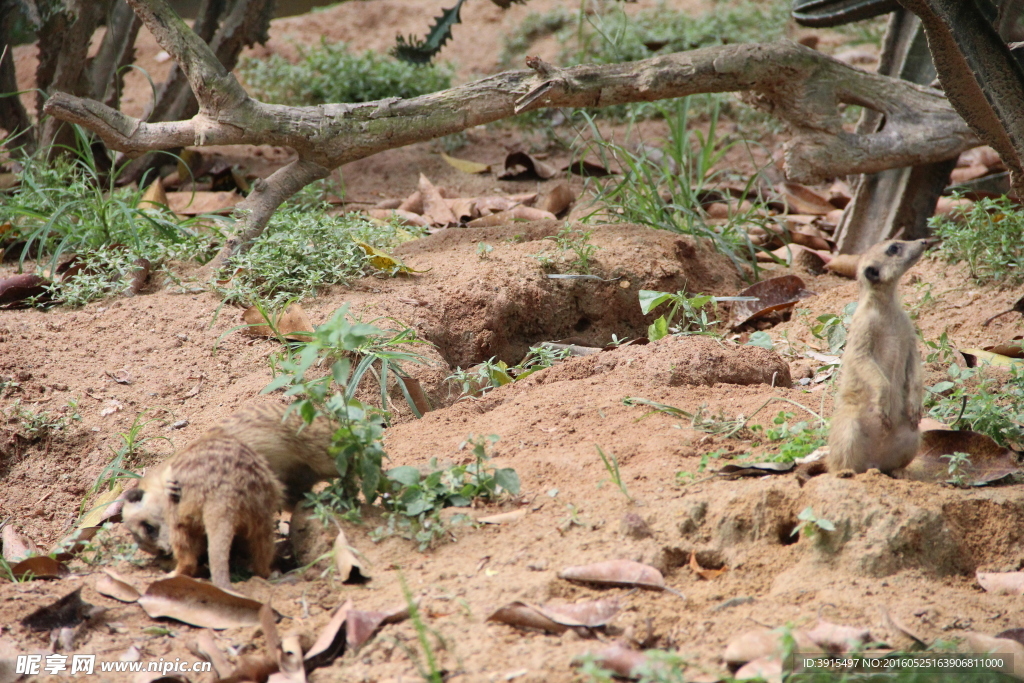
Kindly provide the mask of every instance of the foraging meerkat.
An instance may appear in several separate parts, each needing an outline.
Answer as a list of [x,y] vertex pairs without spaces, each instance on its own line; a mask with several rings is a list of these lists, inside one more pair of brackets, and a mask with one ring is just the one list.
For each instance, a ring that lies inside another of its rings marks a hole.
[[[281,508],[283,488],[264,458],[240,441],[215,428],[147,473],[138,487],[126,493],[123,519],[144,548],[172,553],[177,563],[172,575],[195,575],[203,549],[208,552],[211,581],[220,588],[230,589],[229,557],[233,540],[239,536],[246,542],[253,574],[268,577],[274,554],[274,525],[276,512]],[[160,526],[154,527],[150,522],[155,512]]]
[[[138,487],[127,492],[122,512],[124,522],[143,550],[155,554],[172,553],[171,530],[168,521],[173,502],[167,491],[168,485],[175,475],[167,470],[176,459],[187,451],[191,458],[211,460],[233,455],[233,451],[220,449],[225,440],[237,442],[255,454],[284,489],[283,508],[291,510],[316,483],[338,476],[337,468],[329,452],[334,427],[327,419],[319,418],[309,425],[294,411],[285,418],[287,407],[278,403],[245,406],[218,423],[184,450],[170,459],[150,469]],[[206,473],[208,477],[221,477],[231,482],[231,471],[211,464]],[[276,512],[276,505],[268,514]]]
[[857,277],[860,287],[858,305],[849,329],[829,436],[828,468],[834,472],[848,468],[860,474],[873,467],[886,473],[905,466],[913,460],[920,444],[918,424],[921,419],[923,391],[915,330],[897,295],[897,287],[900,277],[919,260],[931,241],[924,239],[913,241],[885,241],[875,245],[862,255],[857,268]]
[[337,477],[339,472],[329,451],[335,427],[328,419],[320,417],[307,425],[299,414],[293,411],[285,417],[288,406],[277,403],[244,406],[213,426],[240,441],[265,458],[272,470],[285,488],[285,509],[292,509],[316,483]]

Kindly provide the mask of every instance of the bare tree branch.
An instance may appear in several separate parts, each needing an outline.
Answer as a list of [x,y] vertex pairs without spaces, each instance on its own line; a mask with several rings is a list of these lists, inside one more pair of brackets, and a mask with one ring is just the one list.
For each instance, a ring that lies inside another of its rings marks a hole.
[[[261,233],[275,207],[308,182],[341,165],[389,149],[454,133],[530,110],[549,107],[597,107],[670,98],[700,93],[744,91],[752,103],[787,122],[796,134],[785,150],[786,173],[799,182],[949,159],[979,142],[939,91],[859,70],[792,42],[718,46],[623,64],[557,67],[529,58],[530,71],[506,72],[448,90],[406,100],[396,98],[367,103],[292,107],[262,103],[249,97],[212,51],[162,0],[129,0],[161,45],[175,58],[187,77],[199,103],[199,112],[188,121],[146,123],[96,102],[61,93],[52,95],[45,110],[57,118],[78,123],[97,133],[109,147],[131,154],[186,145],[263,144],[290,146],[297,151],[300,160],[260,183],[238,207],[244,225],[212,262],[208,271],[219,267]],[[844,131],[839,104],[863,105],[885,115],[885,125],[877,132],[857,134]]]

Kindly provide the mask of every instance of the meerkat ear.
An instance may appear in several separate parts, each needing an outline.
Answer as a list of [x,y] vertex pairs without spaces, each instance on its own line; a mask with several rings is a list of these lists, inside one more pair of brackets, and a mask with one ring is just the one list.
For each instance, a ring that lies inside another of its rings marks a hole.
[[124,498],[127,502],[136,503],[142,500],[144,493],[142,489],[137,487],[129,490],[126,492]]
[[878,282],[880,278],[880,272],[876,267],[872,266],[868,266],[863,271],[866,278],[871,282]]

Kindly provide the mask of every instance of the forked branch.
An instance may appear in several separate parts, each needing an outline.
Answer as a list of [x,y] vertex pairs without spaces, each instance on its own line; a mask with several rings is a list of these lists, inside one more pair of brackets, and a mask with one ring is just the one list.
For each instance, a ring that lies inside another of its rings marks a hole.
[[[506,72],[440,92],[406,100],[395,98],[366,103],[294,107],[266,104],[250,98],[208,47],[162,0],[128,0],[161,45],[180,65],[197,97],[200,112],[186,121],[148,123],[128,116],[101,103],[56,92],[46,104],[46,112],[94,131],[109,147],[133,155],[153,150],[189,145],[266,144],[294,147],[300,159],[258,184],[238,207],[243,224],[207,268],[210,274],[261,233],[276,207],[310,181],[324,177],[337,166],[389,149],[444,136],[531,110],[550,107],[598,107],[716,92],[745,92],[751,102],[789,124],[795,136],[785,149],[785,172],[799,183],[948,159],[980,143],[940,92],[895,79],[861,71],[793,42],[718,46],[623,64],[556,67],[532,57],[527,60],[530,70]],[[879,132],[860,135],[844,131],[839,104],[861,105],[884,113],[887,122]]]

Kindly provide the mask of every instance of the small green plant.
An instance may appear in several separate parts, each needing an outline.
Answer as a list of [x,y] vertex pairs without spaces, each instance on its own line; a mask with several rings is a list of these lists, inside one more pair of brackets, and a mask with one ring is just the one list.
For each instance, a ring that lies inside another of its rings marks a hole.
[[12,582],[17,583],[19,579],[14,574],[10,565],[6,559],[0,554],[0,575]]
[[827,519],[817,516],[814,512],[812,507],[808,506],[798,514],[798,520],[803,524],[798,524],[791,533],[792,537],[801,534],[806,538],[814,538],[820,531],[828,532],[835,531],[835,527],[834,523]]
[[492,358],[468,370],[457,369],[445,380],[459,386],[462,397],[479,397],[493,389],[510,383],[552,366],[568,358],[571,354],[570,349],[557,349],[544,345],[529,348],[528,353],[520,363],[512,367],[503,361],[497,361]]
[[98,477],[89,494],[93,495],[105,488],[112,488],[115,482],[120,479],[127,479],[140,477],[132,469],[140,464],[141,459],[145,454],[144,445],[155,439],[171,440],[165,436],[153,436],[141,437],[142,430],[148,425],[156,420],[155,418],[143,421],[146,411],[137,414],[131,426],[127,432],[117,434],[122,443],[118,449],[110,449],[115,455]]
[[347,282],[366,273],[368,269],[366,254],[355,242],[360,241],[382,249],[388,249],[420,235],[421,231],[392,224],[381,225],[353,216],[329,216],[324,208],[302,209],[285,206],[275,212],[266,230],[255,240],[251,249],[233,258],[230,271],[222,272],[217,279],[223,283],[219,290],[226,300],[250,305],[259,301],[271,308],[281,307],[285,302],[313,295],[322,287]]
[[47,160],[47,150],[40,150],[35,156],[19,159],[23,166],[18,189],[5,194],[0,205],[0,224],[10,224],[3,241],[17,246],[9,254],[19,259],[20,270],[30,258],[39,261],[39,270],[51,280],[46,296],[37,298],[34,303],[41,306],[56,301],[75,306],[130,290],[135,276],[147,264],[149,271],[156,271],[169,260],[190,260],[204,262],[213,255],[216,241],[221,237],[217,220],[203,217],[182,220],[167,210],[137,207],[143,190],[117,186],[117,174],[103,171],[112,161],[98,158],[89,143],[90,138],[75,125],[76,146],[72,153]]
[[956,451],[953,454],[940,456],[949,461],[948,468],[949,481],[955,486],[960,487],[966,487],[967,483],[966,479],[967,473],[966,469],[971,465],[971,457],[969,453]]
[[734,419],[728,418],[721,412],[717,415],[708,415],[706,404],[702,404],[692,413],[676,407],[639,397],[625,397],[622,401],[624,405],[629,406],[643,405],[653,408],[636,420],[642,420],[656,413],[660,413],[690,421],[688,428],[698,431],[726,438],[732,437],[745,427],[747,421],[740,417]]
[[[415,411],[415,405],[404,382],[400,362],[424,362],[417,354],[398,349],[398,345],[419,342],[410,329],[391,334],[371,324],[350,320],[346,304],[314,332],[310,341],[297,344],[289,356],[280,363],[281,373],[264,389],[263,393],[285,388],[285,395],[298,397],[293,406],[308,424],[321,414],[337,423],[331,448],[340,476],[321,492],[309,495],[317,509],[327,508],[333,512],[345,512],[357,507],[359,493],[371,505],[386,488],[382,465],[385,454],[382,444],[383,428],[386,418],[388,375],[394,375],[408,402]],[[379,409],[368,406],[354,397],[363,377],[372,370],[379,379],[383,406]],[[307,373],[330,362],[328,374],[307,378]]]
[[1002,446],[1018,449],[1024,446],[1024,368],[1019,364],[1011,365],[1009,375],[1002,379],[992,375],[984,366],[976,368],[962,368],[954,362],[947,369],[947,379],[926,388],[924,406],[929,416],[956,429],[968,429],[986,434]]
[[828,314],[819,315],[816,319],[818,324],[811,326],[812,335],[827,342],[829,351],[834,355],[840,355],[844,349],[847,339],[848,329],[857,307],[857,302],[852,302],[843,307],[842,315]]
[[[424,664],[416,652],[400,641],[395,641],[405,652],[409,658],[415,665],[421,677],[428,683],[443,683],[445,673],[441,669],[434,648],[446,650],[447,644],[439,633],[425,624],[419,610],[419,606],[405,580],[404,576],[400,574],[399,579],[404,599],[408,608],[409,618],[416,632],[418,645],[423,654]],[[435,644],[430,643],[430,635],[434,636]]]
[[774,343],[770,335],[764,331],[755,331],[750,336],[746,344],[770,350],[774,350]]
[[[689,298],[685,292],[668,293],[650,290],[640,290],[639,295],[641,310],[645,315],[664,303],[670,303],[669,312],[657,318],[648,328],[648,338],[652,341],[656,341],[672,333],[687,334],[714,335],[711,327],[717,324],[718,320],[709,320],[705,306],[716,305],[718,300],[728,300],[733,297],[718,298],[708,295],[697,295]],[[676,319],[681,313],[681,319]]]
[[589,243],[593,232],[574,229],[570,224],[566,224],[553,238],[559,249],[565,252],[572,251],[576,257],[568,263],[569,270],[581,274],[591,274],[591,260],[593,256],[600,247]]
[[86,542],[80,551],[76,554],[77,558],[91,566],[107,565],[117,562],[129,562],[136,565],[141,565],[149,561],[144,556],[140,556],[138,552],[138,545],[132,540],[126,541],[123,536],[114,532],[114,523],[106,522],[101,527],[93,538]]
[[780,411],[773,419],[771,426],[754,425],[750,427],[752,432],[763,435],[768,444],[778,449],[778,454],[771,459],[778,462],[790,462],[807,455],[826,444],[828,437],[828,428],[826,423],[819,418],[818,424],[814,425],[804,420],[791,423],[795,415],[787,411]]
[[518,495],[521,486],[517,473],[511,468],[489,468],[486,445],[498,441],[498,436],[476,437],[470,435],[459,448],[471,447],[475,459],[472,463],[440,468],[435,459],[431,459],[426,475],[411,466],[396,467],[386,472],[390,490],[383,498],[389,512],[387,528],[378,528],[373,535],[378,539],[394,533],[400,533],[416,541],[421,551],[432,546],[448,532],[438,514],[445,507],[467,507],[477,500],[494,501],[503,494]]
[[358,103],[390,98],[410,98],[448,88],[451,84],[451,75],[446,69],[428,65],[413,65],[370,51],[359,54],[350,53],[344,44],[329,44],[322,39],[320,46],[309,48],[299,47],[299,61],[293,64],[277,54],[265,59],[245,58],[240,62],[239,71],[246,86],[252,96],[264,102],[297,106],[333,103]]
[[[68,418],[63,415],[55,414],[48,411],[34,411],[21,405],[21,400],[17,399],[6,411],[6,419],[9,424],[13,424],[17,432],[28,441],[35,441],[52,438],[54,434],[63,430],[68,426]],[[73,419],[81,419],[75,412]]]
[[615,220],[636,223],[705,239],[718,251],[728,256],[744,277],[752,267],[754,278],[759,272],[755,257],[759,249],[750,240],[748,229],[752,223],[762,223],[768,213],[766,202],[756,190],[756,174],[748,179],[744,192],[748,201],[723,224],[711,221],[703,207],[707,196],[715,191],[718,184],[731,180],[720,167],[728,151],[747,141],[718,137],[718,107],[713,107],[707,134],[690,125],[690,97],[651,105],[664,117],[669,129],[667,137],[657,147],[645,144],[637,148],[628,148],[605,139],[591,117],[585,118],[593,141],[580,154],[593,153],[606,166],[619,166],[623,173],[594,183],[600,208],[584,220],[594,220],[614,216]]
[[960,208],[948,215],[935,217],[930,220],[930,225],[942,240],[941,254],[950,262],[966,262],[973,278],[980,283],[990,283],[1006,287],[1018,285],[1024,282],[1024,241],[1020,238],[1024,230],[1024,212],[1006,197],[981,199],[967,208]]
[[633,502],[633,499],[621,477],[618,459],[614,454],[606,455],[601,446],[595,444],[599,456],[611,480],[619,489],[628,501]]
[[956,351],[949,340],[945,330],[940,336],[938,340],[923,340],[925,345],[929,350],[926,355],[926,362],[930,363],[937,362],[953,363],[957,357]]
[[490,255],[494,248],[493,246],[485,242],[478,242],[476,249],[476,253],[479,258],[483,260],[488,259]]

